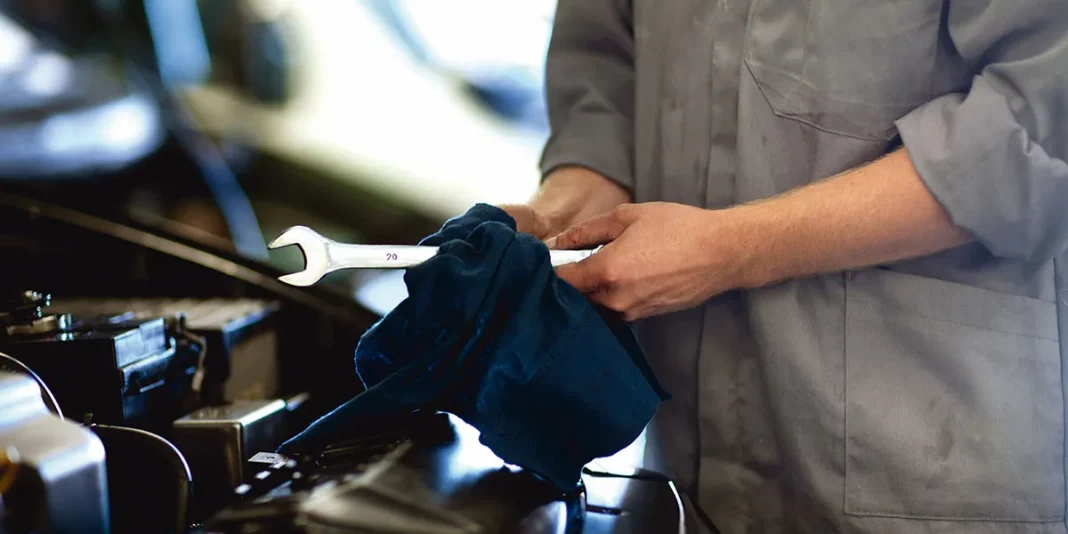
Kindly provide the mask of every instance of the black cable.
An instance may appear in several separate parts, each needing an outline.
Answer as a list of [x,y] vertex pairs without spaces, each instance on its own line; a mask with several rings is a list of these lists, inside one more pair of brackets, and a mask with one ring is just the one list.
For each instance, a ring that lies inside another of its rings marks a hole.
[[183,101],[164,86],[160,77],[131,65],[132,75],[140,79],[158,103],[167,129],[174,137],[185,152],[189,154],[198,167],[205,183],[224,219],[237,252],[252,258],[264,259],[268,258],[268,250],[250,200],[242,188],[236,176],[218,147],[196,127],[197,121]]

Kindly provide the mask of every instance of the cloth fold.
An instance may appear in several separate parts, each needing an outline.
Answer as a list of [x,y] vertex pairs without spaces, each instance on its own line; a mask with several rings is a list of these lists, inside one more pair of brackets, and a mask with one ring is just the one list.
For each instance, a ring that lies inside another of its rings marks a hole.
[[480,440],[507,463],[522,466],[568,491],[579,482],[582,467],[592,459],[612,455],[636,439],[655,412],[660,401],[669,398],[655,378],[632,331],[616,314],[595,306],[574,288],[555,276],[546,246],[531,235],[516,232],[514,219],[496,207],[478,204],[419,243],[439,247],[438,255],[406,272],[404,279],[410,296],[363,335],[355,353],[356,370],[367,390],[315,422],[279,449],[284,453],[313,449],[359,430],[359,421],[419,410],[438,410],[453,413],[480,431]]

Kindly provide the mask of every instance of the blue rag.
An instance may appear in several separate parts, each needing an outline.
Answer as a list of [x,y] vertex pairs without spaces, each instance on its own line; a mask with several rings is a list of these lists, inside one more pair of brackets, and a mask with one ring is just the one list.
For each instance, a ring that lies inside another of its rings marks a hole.
[[496,207],[479,203],[419,243],[439,247],[438,255],[406,272],[404,279],[410,296],[363,335],[355,352],[356,371],[367,390],[315,422],[280,448],[283,453],[312,450],[358,429],[361,421],[422,409],[451,412],[480,431],[480,441],[507,463],[518,465],[548,479],[563,491],[573,489],[580,479],[582,467],[594,458],[611,456],[633,441],[653,416],[660,401],[669,398],[657,382],[632,331],[616,314],[594,305],[578,291],[555,275],[546,246],[535,237],[515,231],[515,220]]

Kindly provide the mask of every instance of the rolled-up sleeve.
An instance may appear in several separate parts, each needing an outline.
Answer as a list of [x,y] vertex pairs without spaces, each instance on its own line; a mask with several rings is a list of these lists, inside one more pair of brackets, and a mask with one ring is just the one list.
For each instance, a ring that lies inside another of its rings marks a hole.
[[976,74],[968,92],[943,95],[896,121],[901,137],[920,176],[957,225],[969,232],[995,255],[1033,261],[1049,260],[1068,248],[1068,54],[1068,7],[1063,0],[949,0],[946,16],[949,37]]
[[546,74],[546,93],[551,133],[543,152],[540,165],[543,176],[562,166],[579,166],[592,169],[629,189],[633,187],[633,172],[634,44],[630,0],[559,0],[547,59]]

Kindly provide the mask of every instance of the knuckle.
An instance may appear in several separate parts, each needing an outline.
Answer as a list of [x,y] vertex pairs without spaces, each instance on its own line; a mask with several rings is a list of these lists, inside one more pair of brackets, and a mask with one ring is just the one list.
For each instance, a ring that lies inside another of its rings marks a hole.
[[582,241],[589,232],[588,228],[584,226],[575,226],[566,232],[568,244],[572,246]]
[[623,281],[623,275],[618,268],[611,265],[606,265],[599,268],[596,273],[603,286],[611,288],[619,286]]
[[573,247],[580,237],[581,232],[581,228],[575,227],[571,227],[558,235],[555,242],[557,248],[566,249]]
[[637,216],[641,209],[640,204],[622,204],[615,208],[616,215],[619,220],[626,221],[631,220]]
[[596,301],[604,307],[618,313],[624,313],[626,308],[617,294],[611,293],[599,293]]

